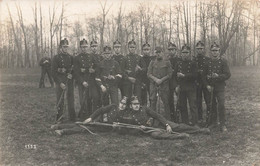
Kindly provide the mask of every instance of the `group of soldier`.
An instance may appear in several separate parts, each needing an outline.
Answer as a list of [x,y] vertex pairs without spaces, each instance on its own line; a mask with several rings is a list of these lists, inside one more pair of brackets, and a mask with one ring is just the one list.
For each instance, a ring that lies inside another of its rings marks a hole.
[[[200,126],[205,120],[207,126],[216,126],[219,120],[221,131],[227,131],[225,120],[225,81],[231,76],[227,61],[220,56],[220,47],[214,42],[210,48],[210,56],[205,56],[205,49],[204,44],[200,40],[196,45],[196,56],[191,57],[191,48],[187,45],[183,45],[179,54],[175,43],[168,43],[168,52],[166,52],[160,47],[156,47],[154,53],[151,53],[151,46],[147,43],[143,44],[142,49],[142,55],[136,54],[136,42],[132,40],[128,42],[128,48],[129,54],[125,55],[121,54],[121,43],[117,40],[113,43],[113,47],[107,46],[104,47],[101,54],[98,53],[98,44],[94,39],[90,43],[90,49],[87,41],[84,39],[80,41],[80,53],[74,57],[68,54],[68,49],[69,43],[67,39],[61,40],[59,53],[52,59],[51,69],[53,78],[56,85],[57,107],[57,112],[56,123],[61,122],[64,116],[64,98],[67,98],[69,117],[71,121],[81,120],[82,121],[92,116],[95,111],[110,104],[120,105],[123,95],[127,105],[132,104],[130,100],[134,95],[139,104],[144,107],[149,105],[150,109],[164,116],[168,121],[172,121],[176,124],[181,122],[190,126]],[[80,111],[76,117],[74,105],[74,79],[78,88],[80,104]],[[203,95],[206,105],[206,117],[204,120],[202,102]],[[190,111],[188,111],[187,101],[188,101]],[[160,106],[161,100],[164,105]],[[105,118],[100,118],[101,122]]]

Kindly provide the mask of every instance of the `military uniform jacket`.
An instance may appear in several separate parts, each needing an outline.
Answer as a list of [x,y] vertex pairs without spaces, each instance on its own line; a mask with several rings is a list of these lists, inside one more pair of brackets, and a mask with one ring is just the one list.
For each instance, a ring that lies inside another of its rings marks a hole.
[[99,64],[103,58],[102,56],[96,53],[90,53],[90,57],[92,57],[93,61],[93,68],[95,71],[94,73],[90,73],[89,77],[89,81],[91,85],[94,84],[96,84],[96,80],[95,80],[98,76],[98,71],[97,71],[99,68]]
[[[118,83],[121,79],[122,75],[120,67],[117,61],[116,61],[112,58],[110,59],[103,59],[99,64],[98,70],[98,74],[97,78],[102,82],[98,83],[101,85],[101,84],[106,86],[109,87],[113,86],[117,86]],[[110,75],[111,75],[115,77],[115,79],[110,79],[110,81],[107,77]]]
[[[181,60],[180,61],[179,60],[175,66],[174,72],[174,76],[177,78],[177,84],[180,86],[181,90],[194,90],[196,87],[197,72],[197,66],[195,62],[190,60],[185,60],[187,61]],[[179,77],[178,79],[177,74],[179,72],[180,72],[184,74],[186,76],[182,78]]]
[[118,122],[123,123],[131,124],[136,125],[140,125],[149,126],[150,124],[150,118],[153,118],[157,120],[164,125],[168,124],[167,123],[167,120],[161,115],[156,112],[153,111],[149,108],[145,107],[141,107],[139,111],[135,111],[130,109],[123,110],[119,110],[117,106],[113,104],[97,109],[90,117],[92,119],[94,119],[100,115],[107,113],[108,123]]
[[51,59],[48,57],[44,57],[40,60],[39,64],[41,67],[50,68],[51,68]]
[[[173,68],[173,72],[174,74],[174,70],[175,66],[180,59],[181,58],[178,58],[176,54],[174,57],[171,55],[169,55],[169,60],[171,64],[172,70]],[[175,76],[176,75],[172,75],[171,79],[169,81],[170,89],[175,89],[176,86],[177,88],[177,80]]]
[[[135,54],[128,54],[124,59],[122,67],[122,72],[124,80],[125,79],[128,77],[132,77],[136,78],[137,81],[140,81],[142,76],[142,72],[143,73],[145,72],[147,67],[146,67],[145,63],[141,58],[139,55]],[[135,69],[138,64],[141,68],[141,70],[139,70],[136,72],[135,73]]]
[[[143,72],[142,81],[145,85],[149,86],[150,82],[149,78],[147,76],[147,70],[149,68],[146,68],[146,70]],[[148,67],[153,58],[152,56],[143,56],[141,57],[143,61],[144,61],[146,66]]]
[[89,80],[90,73],[89,72],[89,68],[94,68],[94,62],[95,64],[93,57],[86,53],[81,53],[75,57],[74,60],[74,65],[75,77],[77,82],[82,85],[83,81],[88,82]]
[[116,55],[118,54],[114,54],[112,58],[116,61],[117,61],[119,65],[121,70],[122,70],[122,69],[124,62],[124,56],[121,54]]
[[56,55],[53,57],[52,66],[52,72],[53,78],[56,84],[59,85],[61,83],[62,83],[66,84],[67,80],[67,76],[69,73],[72,74],[73,61],[73,57],[71,55],[63,53],[59,53],[61,54]]
[[164,87],[168,90],[166,87],[169,87],[169,78],[170,80],[172,75],[172,70],[170,61],[168,60],[163,59],[161,60],[157,60],[157,58],[156,58],[150,62],[148,69],[147,75],[150,80],[151,84],[152,85],[157,86],[155,82],[151,79],[151,76],[153,76],[159,79],[164,78],[162,77],[168,76],[168,79],[161,84],[160,86],[163,90]]
[[203,83],[203,79],[202,76],[203,78],[203,73],[205,70],[210,59],[210,58],[203,55],[201,56],[197,56],[195,59],[196,62],[198,67],[198,76],[197,81],[199,84],[203,84],[204,87],[206,85]]
[[[229,79],[231,76],[230,70],[226,60],[222,59],[214,60],[211,59],[206,67],[206,68],[203,75],[203,81],[205,85],[215,86],[214,87],[214,89],[217,91],[224,91],[225,87],[225,80]],[[212,75],[212,73],[216,73],[220,76],[216,78],[210,78]]]

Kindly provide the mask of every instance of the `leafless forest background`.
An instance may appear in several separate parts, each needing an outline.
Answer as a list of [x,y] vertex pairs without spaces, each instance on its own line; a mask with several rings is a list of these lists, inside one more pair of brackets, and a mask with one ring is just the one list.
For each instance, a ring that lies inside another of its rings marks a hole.
[[107,1],[99,1],[100,7],[98,8],[99,12],[95,17],[87,17],[88,11],[84,14],[78,15],[81,19],[69,20],[70,12],[70,7],[69,3],[73,1],[67,2],[54,3],[48,7],[48,14],[43,14],[41,1],[31,2],[31,12],[32,14],[31,23],[25,23],[24,12],[19,3],[16,3],[16,12],[12,11],[7,3],[0,2],[1,8],[8,8],[8,17],[4,18],[0,18],[0,68],[32,67],[37,66],[40,59],[45,53],[52,58],[57,52],[57,47],[60,41],[63,37],[67,37],[70,42],[71,54],[76,54],[78,51],[79,41],[84,37],[89,41],[96,39],[100,44],[100,49],[106,44],[110,44],[117,39],[121,41],[123,45],[122,51],[125,55],[127,52],[127,41],[134,39],[137,43],[138,54],[141,53],[141,46],[146,42],[150,43],[153,51],[155,46],[161,45],[165,50],[169,41],[175,42],[179,48],[185,43],[189,44],[192,48],[192,55],[195,55],[194,46],[199,39],[206,44],[207,51],[211,43],[215,41],[220,44],[221,49],[221,53],[228,61],[232,65],[259,65],[260,63],[260,3],[258,0],[213,0],[203,1],[198,0],[194,1],[169,1],[169,5],[158,5],[144,1],[137,3],[134,10],[126,12],[123,0],[119,5],[119,11],[110,15],[112,5],[119,2]]

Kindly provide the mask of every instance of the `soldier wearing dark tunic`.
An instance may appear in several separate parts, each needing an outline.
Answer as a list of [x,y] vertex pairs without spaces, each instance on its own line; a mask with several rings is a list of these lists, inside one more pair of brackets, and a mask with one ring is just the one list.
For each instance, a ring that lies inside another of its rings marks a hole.
[[206,57],[204,51],[204,42],[203,44],[200,40],[196,45],[196,49],[197,55],[195,59],[196,62],[198,67],[198,71],[197,86],[197,100],[198,116],[198,120],[199,122],[203,122],[203,115],[202,98],[202,93],[207,107],[207,111],[208,113],[210,108],[209,105],[210,99],[210,95],[206,87],[206,85],[204,85],[202,79],[202,75],[209,61],[209,57]]
[[204,72],[204,83],[206,86],[208,90],[212,94],[211,103],[210,101],[211,105],[210,104],[211,109],[209,113],[209,125],[216,125],[217,123],[217,116],[219,116],[220,126],[222,131],[226,132],[227,130],[226,125],[225,100],[225,81],[229,79],[231,76],[230,70],[226,60],[220,58],[219,46],[215,43],[211,45],[211,59],[208,64]]
[[[124,58],[123,54],[121,52],[121,48],[122,46],[119,40],[116,40],[113,44],[113,46],[114,54],[112,58],[116,61],[117,61],[120,67],[121,72],[123,67],[123,66],[125,58],[124,60]],[[123,91],[123,82],[122,80],[118,82],[118,87],[121,93],[121,97],[126,95],[125,94]]]
[[[143,73],[142,80],[142,85],[141,102],[140,100],[141,104],[142,105],[147,106],[148,103],[147,99],[150,99],[150,81],[147,75],[147,71],[146,69]],[[144,44],[143,44],[142,48],[143,54],[141,58],[145,63],[146,66],[148,67],[150,63],[154,57],[150,55],[151,53],[151,51],[150,44],[146,43]]]
[[177,83],[178,85],[176,89],[177,93],[181,93],[179,95],[180,111],[181,115],[182,123],[190,124],[189,120],[187,104],[187,100],[188,100],[190,108],[191,118],[191,124],[193,125],[197,125],[197,113],[196,92],[196,88],[197,70],[197,66],[195,62],[191,60],[190,53],[190,47],[186,45],[182,46],[182,60],[178,61],[177,65],[175,66],[174,73],[175,77],[177,77]]
[[88,44],[86,40],[84,39],[80,41],[80,45],[81,53],[77,55],[74,59],[74,68],[75,78],[78,85],[79,96],[80,104],[80,110],[78,116],[78,118],[83,120],[90,116],[92,112],[88,109],[88,103],[90,99],[89,96],[89,91],[90,73],[92,69],[94,64],[94,60],[92,56],[90,56],[87,52]]
[[[175,122],[178,122],[179,117],[177,117],[178,115],[175,109],[175,104],[174,98],[175,90],[177,86],[177,82],[175,74],[174,76],[173,74],[170,80],[169,78],[169,103],[171,116],[171,120]],[[169,55],[168,53],[168,58],[171,63],[171,65],[174,73],[174,70],[175,66],[180,59],[179,59],[177,51],[177,47],[174,43],[170,42],[168,44]]]
[[41,76],[39,86],[39,88],[45,88],[45,82],[44,84],[45,75],[47,74],[52,88],[54,86],[53,79],[51,73],[51,58],[47,57],[43,57],[40,61],[39,64],[41,67]]
[[145,62],[141,59],[140,55],[138,55],[135,53],[136,49],[136,44],[134,40],[131,40],[128,44],[129,53],[125,58],[123,66],[122,64],[123,82],[123,91],[125,95],[129,98],[130,98],[134,95],[138,97],[139,101],[141,98],[141,93],[142,85],[141,78],[146,69],[146,67]]
[[74,122],[75,118],[74,99],[74,89],[72,75],[73,62],[73,58],[72,56],[68,54],[68,48],[69,44],[67,39],[65,38],[65,39],[60,41],[60,52],[59,54],[54,56],[52,63],[52,73],[56,86],[57,106],[57,111],[56,122],[61,122],[64,116],[64,96],[66,93],[67,99],[68,109],[69,115],[69,119]]

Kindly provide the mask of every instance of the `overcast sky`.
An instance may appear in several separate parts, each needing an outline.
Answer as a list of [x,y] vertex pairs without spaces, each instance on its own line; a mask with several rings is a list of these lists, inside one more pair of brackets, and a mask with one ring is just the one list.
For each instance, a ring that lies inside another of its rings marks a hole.
[[[69,21],[79,18],[79,19],[87,17],[93,17],[101,13],[101,7],[100,3],[105,4],[105,0],[64,0],[66,7],[65,15],[66,15]],[[135,10],[137,6],[141,3],[150,3],[153,7],[153,5],[157,6],[161,6],[161,7],[169,5],[171,3],[175,3],[179,1],[175,0],[159,0],[161,1],[156,0],[107,0],[107,8],[111,7],[108,16],[114,14],[112,15],[117,15],[118,10],[122,1],[122,8],[124,11],[124,13]],[[16,4],[20,4],[24,17],[25,23],[32,22],[33,18],[32,8],[36,0],[0,0],[1,8],[0,12],[1,14],[1,20],[5,20],[8,16],[7,4],[9,6],[13,17],[16,18],[17,16]],[[62,0],[38,0],[36,2],[41,2],[43,14],[47,18],[49,14],[49,6],[56,4],[58,13],[60,13],[61,8]]]

